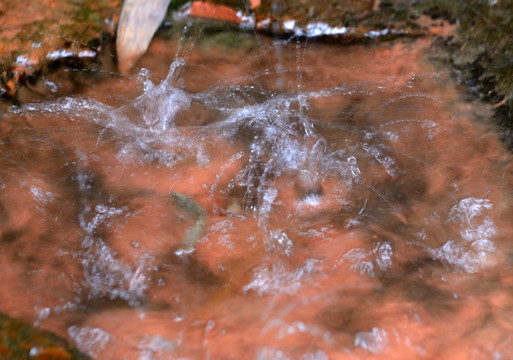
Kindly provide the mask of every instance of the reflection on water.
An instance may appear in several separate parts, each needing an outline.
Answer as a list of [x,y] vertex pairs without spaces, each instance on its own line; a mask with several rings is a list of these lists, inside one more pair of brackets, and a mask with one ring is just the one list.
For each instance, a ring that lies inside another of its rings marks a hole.
[[236,50],[216,45],[166,44],[155,42],[143,62],[145,69],[135,78],[119,78],[116,74],[75,96],[5,109],[0,126],[0,241],[1,311],[28,319],[69,339],[80,349],[97,359],[242,359],[334,359],[395,358],[507,359],[513,351],[513,309],[511,263],[512,172],[509,158],[488,128],[475,120],[489,117],[486,106],[463,102],[446,72],[424,62],[424,42],[345,47],[251,38],[258,43]]

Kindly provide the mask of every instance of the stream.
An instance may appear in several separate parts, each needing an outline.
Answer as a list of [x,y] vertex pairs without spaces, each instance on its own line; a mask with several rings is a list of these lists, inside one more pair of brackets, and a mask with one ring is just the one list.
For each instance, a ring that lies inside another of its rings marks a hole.
[[[94,359],[305,359],[510,359],[513,355],[513,177],[511,155],[503,148],[491,122],[492,107],[470,100],[446,68],[429,60],[429,39],[403,40],[378,44],[343,46],[295,39],[283,40],[249,33],[215,32],[189,36],[187,29],[166,40],[156,39],[132,76],[105,69],[86,79],[77,94],[31,101],[18,106],[0,105],[0,311],[57,333]],[[47,86],[60,86],[47,79]]]

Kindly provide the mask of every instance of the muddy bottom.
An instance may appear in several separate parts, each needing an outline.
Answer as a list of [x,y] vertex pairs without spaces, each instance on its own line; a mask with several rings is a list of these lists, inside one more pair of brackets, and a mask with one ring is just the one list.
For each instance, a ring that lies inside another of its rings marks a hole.
[[240,33],[234,49],[221,32],[197,37],[154,42],[132,76],[105,72],[99,82],[91,80],[78,95],[4,108],[0,117],[0,312],[24,319],[64,337],[95,359],[509,359],[513,353],[512,194],[511,161],[488,122],[492,111],[484,105],[466,101],[447,70],[428,63],[428,41],[396,42],[370,46],[341,46],[269,39]]

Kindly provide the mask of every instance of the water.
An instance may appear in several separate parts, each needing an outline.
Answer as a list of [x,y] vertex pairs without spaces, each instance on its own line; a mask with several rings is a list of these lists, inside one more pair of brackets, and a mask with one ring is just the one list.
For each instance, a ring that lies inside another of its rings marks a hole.
[[447,70],[428,62],[428,41],[345,47],[239,35],[240,48],[229,48],[216,33],[192,40],[182,37],[166,42],[154,41],[137,76],[126,77],[106,72],[100,81],[92,81],[77,95],[4,108],[0,126],[1,311],[27,319],[66,338],[95,359],[405,359],[440,358],[463,359],[509,359],[513,355],[512,240],[512,163],[487,120],[492,115],[488,106],[467,101]]

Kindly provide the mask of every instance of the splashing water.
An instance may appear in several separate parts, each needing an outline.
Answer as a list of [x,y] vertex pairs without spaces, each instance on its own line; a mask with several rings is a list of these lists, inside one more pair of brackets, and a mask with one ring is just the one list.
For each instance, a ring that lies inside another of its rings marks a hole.
[[[512,176],[510,159],[487,126],[474,121],[490,115],[485,105],[463,102],[445,72],[423,61],[426,43],[393,43],[370,47],[292,43],[240,34],[258,43],[247,48],[229,49],[217,43],[192,45],[188,51],[182,38],[177,44],[155,40],[137,78],[111,78],[75,96],[12,107],[2,116],[0,171],[1,272],[3,291],[0,310],[29,319],[70,339],[80,349],[96,359],[241,358],[267,359],[456,358],[504,358],[513,351],[511,311],[511,200]],[[169,67],[159,59],[174,59]]]

